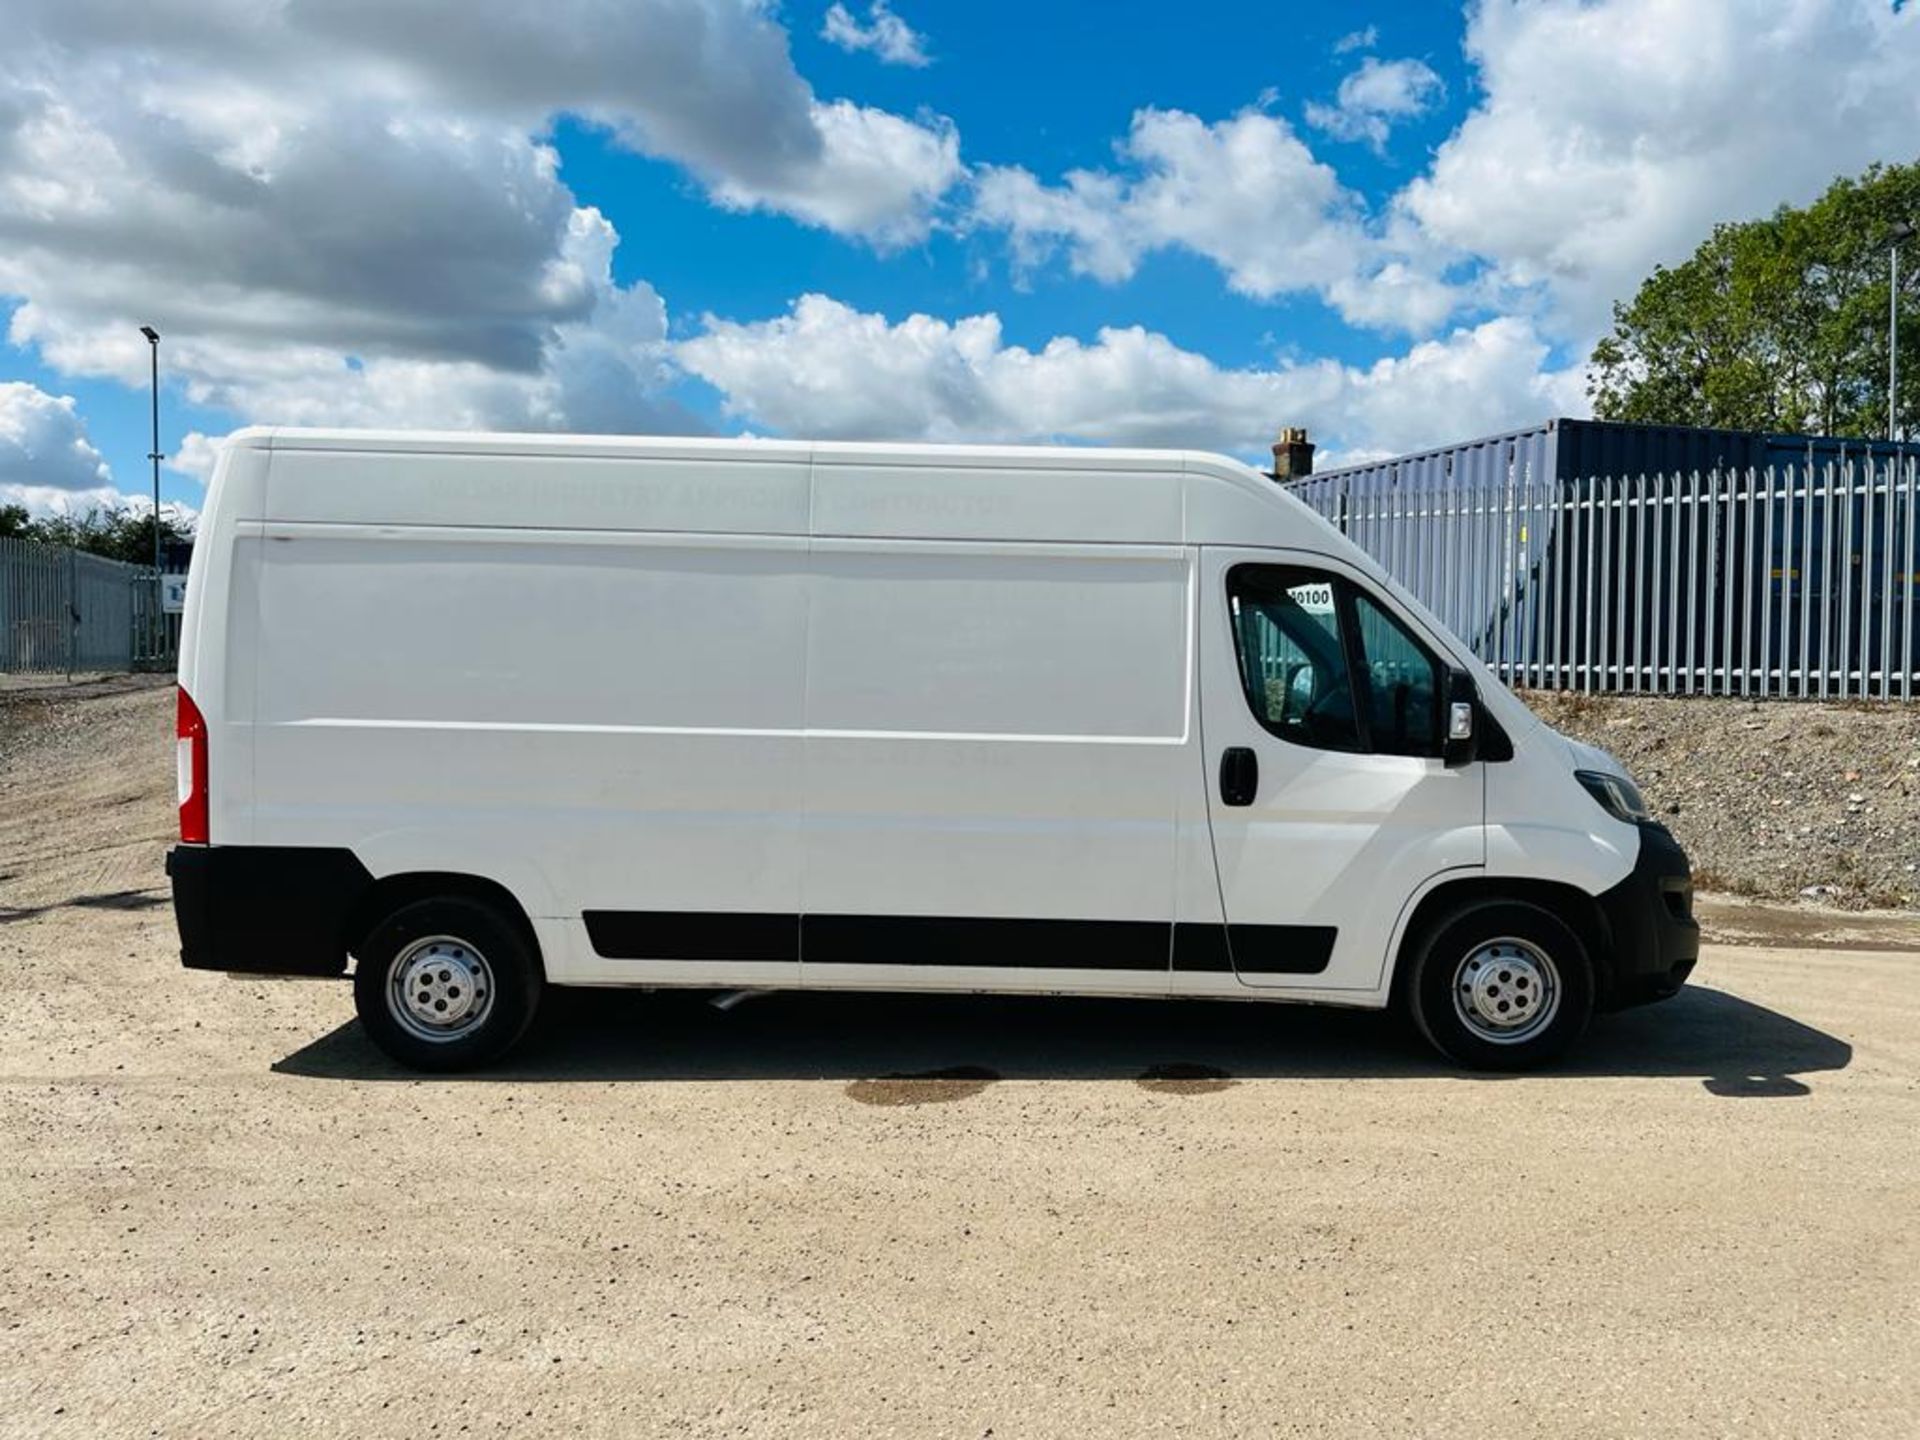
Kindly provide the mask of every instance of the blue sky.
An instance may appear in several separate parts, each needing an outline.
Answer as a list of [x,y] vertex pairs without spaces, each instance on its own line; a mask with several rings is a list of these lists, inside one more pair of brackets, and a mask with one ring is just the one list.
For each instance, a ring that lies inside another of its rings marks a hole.
[[658,430],[1196,445],[1257,456],[1274,426],[1304,422],[1333,455],[1383,454],[1585,409],[1582,362],[1614,301],[1654,264],[1682,257],[1712,224],[1808,200],[1835,175],[1920,150],[1920,18],[1879,0],[1495,0],[1456,5],[857,3],[637,0],[612,20],[581,0],[525,8],[476,0],[455,34],[426,0],[345,0],[319,11],[164,0],[85,7],[27,0],[0,72],[0,496],[54,509],[146,490],[145,320],[163,330],[163,495],[197,505],[213,438],[243,422]]
[[[1298,124],[1307,101],[1329,97],[1365,52],[1333,52],[1340,40],[1371,25],[1393,54],[1419,56],[1448,82],[1448,96],[1402,126],[1384,156],[1362,142],[1327,145],[1347,184],[1376,201],[1404,183],[1463,111],[1468,76],[1460,53],[1463,13],[1434,4],[1369,7],[1240,4],[1193,7],[1176,21],[1164,5],[1118,2],[1094,25],[1083,8],[995,3],[925,6],[927,23],[941,21],[926,68],[879,65],[867,54],[841,51],[808,26],[793,29],[794,60],[823,93],[844,94],[906,114],[924,106],[955,121],[973,160],[1023,166],[1045,176],[1113,164],[1113,146],[1139,107],[1152,105],[1220,118],[1276,94],[1267,109]],[[1091,336],[1102,324],[1142,324],[1229,365],[1256,363],[1272,352],[1272,336],[1310,353],[1369,360],[1380,348],[1311,300],[1259,304],[1224,291],[1214,267],[1192,255],[1156,254],[1133,282],[1118,288],[1058,272],[1017,286],[995,237],[937,233],[909,252],[886,258],[776,217],[718,215],[673,166],[624,153],[590,130],[570,124],[557,135],[569,183],[600,206],[625,236],[616,276],[649,279],[686,311],[748,319],[776,311],[791,297],[797,279],[864,309],[961,314],[994,309],[1007,321],[1010,342],[1039,346],[1058,333]]]

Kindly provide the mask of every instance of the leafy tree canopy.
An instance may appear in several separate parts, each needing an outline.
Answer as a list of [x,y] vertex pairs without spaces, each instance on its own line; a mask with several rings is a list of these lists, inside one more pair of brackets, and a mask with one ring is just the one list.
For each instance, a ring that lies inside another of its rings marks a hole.
[[[19,537],[55,545],[68,546],[92,554],[139,565],[152,565],[155,523],[149,510],[130,507],[97,507],[84,512],[52,515],[34,520],[20,504],[0,505],[0,537]],[[192,528],[181,517],[163,510],[159,520],[161,542],[191,538]]]
[[[1654,270],[1631,301],[1614,305],[1612,331],[1593,351],[1588,390],[1599,419],[1865,437],[1886,435],[1890,236],[1898,221],[1920,226],[1920,164],[1872,167],[1857,178],[1841,178],[1806,209],[1782,208],[1763,221],[1719,225],[1687,262]],[[1920,235],[1904,243],[1901,252],[1898,416],[1904,436],[1920,435],[1920,242]]]

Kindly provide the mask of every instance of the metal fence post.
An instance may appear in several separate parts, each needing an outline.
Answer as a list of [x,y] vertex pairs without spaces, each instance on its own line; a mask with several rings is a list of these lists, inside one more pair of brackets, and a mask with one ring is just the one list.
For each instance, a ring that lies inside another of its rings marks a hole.
[[73,679],[75,668],[75,653],[78,644],[80,621],[77,590],[77,551],[69,549],[67,553],[66,581],[67,633],[66,660],[66,677],[69,682]]
[[1913,629],[1913,601],[1915,586],[1915,524],[1916,480],[1920,472],[1920,463],[1910,458],[1904,466],[1904,496],[1905,524],[1902,641],[1902,700],[1911,700],[1913,675],[1916,663],[1920,663],[1920,648],[1915,647]]
[[1761,516],[1762,535],[1760,551],[1763,593],[1760,597],[1760,657],[1759,693],[1763,699],[1771,694],[1773,669],[1772,642],[1774,632],[1773,619],[1774,533],[1775,472],[1771,464],[1764,469],[1765,490]]
[[1878,619],[1880,642],[1879,670],[1880,674],[1879,698],[1886,700],[1892,696],[1892,634],[1894,531],[1894,475],[1895,457],[1888,456],[1883,472],[1884,486],[1876,479],[1876,491],[1883,496],[1881,503],[1882,520],[1880,528],[1882,559],[1880,570],[1880,595],[1875,609]]

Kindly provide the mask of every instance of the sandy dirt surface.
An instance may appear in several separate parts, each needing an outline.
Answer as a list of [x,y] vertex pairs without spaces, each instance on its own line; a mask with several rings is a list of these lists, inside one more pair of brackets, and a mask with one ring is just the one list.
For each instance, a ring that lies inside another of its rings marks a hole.
[[511,1065],[478,1078],[422,1080],[395,1071],[360,1036],[343,984],[236,980],[181,971],[159,864],[171,818],[165,694],[122,683],[0,706],[0,1436],[929,1435],[1912,1436],[1920,1427],[1920,964],[1910,952],[1840,948],[1863,922],[1877,945],[1911,944],[1896,922],[1826,917],[1752,947],[1712,946],[1680,999],[1598,1022],[1572,1066],[1552,1075],[1489,1080],[1452,1073],[1381,1016],[1247,1005],[817,996],[768,997],[720,1014],[690,997],[558,997]]

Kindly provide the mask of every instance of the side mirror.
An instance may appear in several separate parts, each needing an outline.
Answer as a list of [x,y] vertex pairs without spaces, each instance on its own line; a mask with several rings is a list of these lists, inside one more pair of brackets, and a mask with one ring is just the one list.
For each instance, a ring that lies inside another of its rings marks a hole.
[[1457,668],[1450,668],[1447,675],[1446,696],[1444,719],[1446,727],[1442,755],[1444,765],[1449,768],[1457,768],[1471,763],[1477,758],[1479,705],[1476,687],[1467,671]]

